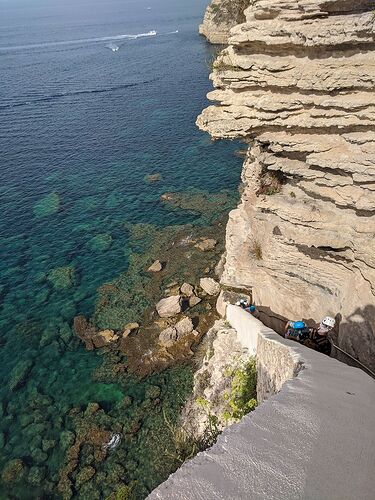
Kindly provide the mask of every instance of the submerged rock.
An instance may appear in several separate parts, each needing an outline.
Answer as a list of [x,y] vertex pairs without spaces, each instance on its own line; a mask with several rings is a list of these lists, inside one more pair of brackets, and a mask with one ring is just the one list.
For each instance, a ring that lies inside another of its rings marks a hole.
[[75,436],[74,432],[66,430],[64,431],[62,431],[60,435],[60,445],[63,450],[67,450],[70,446],[72,446],[75,440]]
[[220,292],[220,286],[218,282],[217,282],[212,278],[201,278],[200,281],[200,285],[203,290],[209,295],[218,295]]
[[59,210],[60,203],[60,199],[58,193],[53,192],[43,198],[34,205],[33,210],[34,215],[39,218],[44,217],[51,215],[55,213]]
[[28,482],[35,486],[37,486],[41,485],[45,477],[45,469],[46,468],[42,467],[33,466],[32,468],[31,466],[28,476]]
[[13,459],[6,464],[2,472],[1,476],[3,481],[6,483],[14,482],[20,480],[21,477],[24,471],[24,466],[25,468],[23,461],[20,459]]
[[83,484],[90,480],[95,474],[96,472],[94,468],[90,466],[81,469],[79,473],[77,474],[76,479],[76,487],[78,488]]
[[104,252],[109,249],[112,243],[113,239],[110,233],[103,233],[95,236],[88,242],[88,246],[92,251],[97,252]]
[[159,397],[161,393],[161,389],[159,386],[153,385],[146,389],[145,396],[146,399],[155,399]]
[[176,296],[171,296],[160,300],[156,305],[156,309],[160,317],[164,318],[168,317],[172,317],[177,315],[182,311],[181,302],[181,295],[174,295]]
[[10,391],[15,391],[21,387],[25,383],[28,376],[35,362],[31,360],[26,360],[18,362],[11,372],[9,386]]
[[67,289],[72,287],[77,284],[77,278],[74,266],[61,266],[63,267],[58,267],[50,271],[47,276],[47,279],[52,285],[56,290]]
[[145,182],[150,183],[154,183],[159,181],[162,180],[162,175],[159,173],[155,173],[153,174],[149,174],[144,177]]

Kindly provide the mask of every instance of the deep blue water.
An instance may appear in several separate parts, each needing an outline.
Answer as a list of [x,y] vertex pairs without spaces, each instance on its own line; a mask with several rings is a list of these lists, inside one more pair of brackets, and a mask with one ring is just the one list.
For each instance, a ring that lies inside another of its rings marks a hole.
[[[70,336],[73,317],[81,313],[89,315],[93,312],[97,288],[126,270],[128,255],[126,224],[147,223],[161,226],[195,222],[192,214],[167,209],[158,199],[163,192],[200,189],[214,194],[224,188],[236,191],[241,161],[233,156],[234,144],[212,142],[195,127],[195,118],[206,104],[205,96],[210,87],[207,63],[213,50],[196,32],[208,0],[0,0],[0,268],[1,276],[0,299],[0,373],[3,382],[0,391],[2,420],[0,437],[4,442],[0,463],[29,453],[18,420],[20,407],[35,390],[52,398],[54,410],[49,416],[49,429],[57,436],[64,424],[54,428],[57,416],[64,416],[71,406],[101,399],[119,400],[124,392],[114,385],[92,384],[90,375],[99,362],[95,353],[85,352],[82,347],[64,350],[60,339]],[[16,366],[32,359],[25,385],[11,392],[9,385]],[[144,181],[145,175],[161,173],[162,181],[151,184]],[[158,33],[134,38],[122,35],[146,34],[154,30]]]

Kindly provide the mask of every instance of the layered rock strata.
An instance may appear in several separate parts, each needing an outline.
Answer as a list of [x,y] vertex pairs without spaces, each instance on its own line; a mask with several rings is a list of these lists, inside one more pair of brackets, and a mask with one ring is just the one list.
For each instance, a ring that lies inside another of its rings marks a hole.
[[212,44],[227,44],[230,30],[232,28],[238,24],[245,21],[244,9],[250,4],[249,0],[213,0],[206,10],[203,22],[199,28],[199,32],[207,38]]
[[241,138],[249,145],[242,174],[243,188],[241,203],[230,215],[226,240],[227,253],[222,283],[229,286],[252,287],[254,299],[271,318],[289,318],[319,321],[325,315],[334,315],[339,322],[337,343],[342,348],[374,370],[375,366],[375,212],[375,65],[374,0],[257,0],[245,11],[246,22],[232,29],[228,47],[218,57],[211,77],[216,88],[208,97],[217,103],[203,111],[196,124],[215,138]]

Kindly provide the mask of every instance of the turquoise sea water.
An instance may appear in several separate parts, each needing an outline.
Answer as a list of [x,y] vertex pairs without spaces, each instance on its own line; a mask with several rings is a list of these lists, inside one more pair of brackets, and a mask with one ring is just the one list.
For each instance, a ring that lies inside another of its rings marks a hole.
[[[143,223],[161,226],[199,222],[193,213],[169,209],[159,200],[162,193],[200,190],[214,194],[225,188],[235,194],[239,178],[240,160],[234,156],[235,144],[213,143],[194,126],[195,118],[206,104],[205,95],[209,88],[207,61],[213,50],[196,32],[207,0],[182,1],[158,0],[67,0],[0,0],[0,208],[0,274],[0,374],[2,382],[0,392],[0,468],[4,469],[11,459],[22,459],[23,468],[17,479],[1,478],[0,498],[52,498],[61,496],[57,491],[58,473],[66,459],[66,432],[73,429],[71,408],[85,409],[90,402],[98,402],[113,420],[108,425],[120,419],[120,415],[135,415],[150,399],[144,395],[155,380],[105,383],[93,380],[92,373],[101,364],[101,356],[84,350],[72,333],[72,320],[78,314],[92,315],[94,308],[97,288],[126,270],[130,253],[128,225]],[[168,400],[167,394],[178,386],[183,394],[189,390],[188,374],[181,370],[158,378],[165,404],[175,415],[179,406]],[[162,179],[155,183],[146,182],[145,175],[160,173]],[[122,412],[121,405],[126,395],[131,395],[133,403]],[[157,477],[142,485],[140,496],[157,482]],[[135,442],[129,441],[129,456],[140,453]],[[140,476],[128,469],[126,483]],[[134,469],[148,469],[141,458]],[[142,428],[153,427],[152,419],[147,419]],[[107,487],[98,498],[112,493]],[[126,35],[148,34],[137,38]],[[113,478],[106,483],[117,484]]]

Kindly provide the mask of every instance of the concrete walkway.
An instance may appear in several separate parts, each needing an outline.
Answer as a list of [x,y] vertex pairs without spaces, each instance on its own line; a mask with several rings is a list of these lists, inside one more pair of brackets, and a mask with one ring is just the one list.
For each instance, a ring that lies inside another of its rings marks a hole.
[[360,370],[343,364],[336,360],[282,338],[250,315],[234,306],[228,306],[227,316],[232,325],[237,329],[242,342],[257,353],[258,377],[262,399],[266,399],[268,395],[281,390],[262,403],[256,410],[223,432],[216,445],[186,463],[164,483],[149,495],[148,499],[179,500],[295,500],[375,500],[375,381]]

